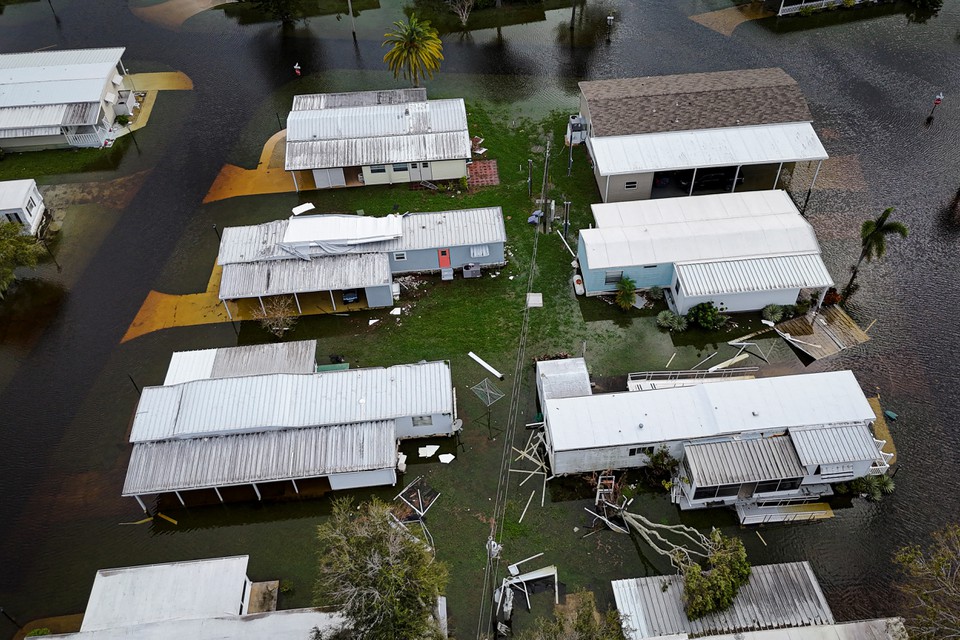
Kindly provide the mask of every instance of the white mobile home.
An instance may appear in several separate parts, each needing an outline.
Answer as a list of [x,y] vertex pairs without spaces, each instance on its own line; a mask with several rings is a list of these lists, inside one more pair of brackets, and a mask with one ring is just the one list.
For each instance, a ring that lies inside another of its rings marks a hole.
[[471,156],[471,144],[468,132],[465,106],[462,99],[427,100],[425,88],[334,94],[295,95],[292,111],[288,114],[285,169],[292,172],[299,191],[298,171],[310,171],[317,189],[337,187],[458,179],[467,176],[467,163]]
[[[445,361],[377,368],[315,373],[259,373],[265,370],[296,371],[312,366],[313,352],[298,345],[286,350],[256,350],[245,346],[240,354],[231,354],[229,349],[217,350],[212,359],[204,351],[173,359],[167,378],[172,384],[143,388],[129,437],[133,448],[122,495],[136,498],[146,511],[143,496],[173,493],[183,505],[191,492],[201,492],[222,502],[226,488],[241,499],[262,499],[262,490],[299,493],[298,483],[336,490],[396,483],[397,439],[452,435],[458,427],[450,369]],[[240,369],[247,368],[254,375],[242,375]]]
[[117,116],[131,114],[135,100],[132,89],[126,86],[124,79],[125,72],[121,60],[124,48],[59,50],[0,55],[0,149],[20,151],[51,148],[82,147],[101,147],[110,135]]
[[802,290],[817,290],[821,297],[834,283],[820,256],[820,249],[812,226],[802,217],[787,192],[776,190],[592,205],[597,227],[579,230],[578,256],[587,296],[614,292],[621,278],[630,277],[640,289],[663,287],[670,309],[685,315],[693,305],[710,301],[730,312],[756,311],[769,304],[793,305]]
[[776,188],[784,167],[799,162],[820,162],[828,157],[811,124],[812,117],[797,83],[780,68],[758,69],[580,82],[580,115],[586,130],[586,140],[602,202],[611,202],[646,199],[668,195],[691,195],[700,189],[735,190],[739,184],[762,182],[761,188]]
[[36,235],[38,231],[46,210],[43,199],[33,179],[16,180],[0,182],[0,222],[10,222],[22,225],[24,235]]

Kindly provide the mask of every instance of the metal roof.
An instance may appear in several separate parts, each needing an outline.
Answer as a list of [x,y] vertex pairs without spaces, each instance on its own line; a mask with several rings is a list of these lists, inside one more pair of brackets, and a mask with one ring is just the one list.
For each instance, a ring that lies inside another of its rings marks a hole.
[[541,401],[549,399],[584,396],[592,394],[589,374],[584,358],[568,358],[564,359],[541,361],[537,362],[536,369],[537,380]]
[[294,479],[321,477],[331,474],[393,468],[396,464],[396,433],[393,419],[358,423],[221,436],[134,443],[122,495],[128,496]]
[[548,400],[544,403],[543,410],[553,449],[558,451],[626,445],[631,446],[718,436],[753,431],[777,431],[800,427],[872,422],[876,417],[851,370],[743,380],[721,381],[693,386],[596,395]]
[[804,97],[795,80],[780,68],[766,68],[579,82],[579,86],[588,106],[593,135],[604,136],[789,122],[804,122],[812,119]]
[[293,100],[292,111],[304,111],[350,107],[427,102],[426,88],[406,88],[401,89],[331,93],[296,95]]
[[295,259],[229,264],[223,266],[219,294],[221,300],[325,291],[334,291],[375,286],[390,285],[392,281],[389,260],[385,254],[372,253],[329,256],[307,260]]
[[687,445],[683,450],[691,475],[691,479],[698,486],[712,486],[794,478],[801,478],[807,475],[788,436],[775,436],[765,438]]
[[[703,636],[700,640],[903,640],[908,637],[903,624],[903,620],[899,618],[885,618],[828,625],[797,628],[759,631],[731,634]],[[685,640],[685,635],[678,640]]]
[[248,556],[238,556],[102,570],[97,572],[81,626],[81,632],[92,631],[171,620],[218,616],[238,612],[247,575]]
[[388,137],[286,142],[285,169],[289,171],[328,168],[375,165],[460,159],[468,159],[472,151],[468,132],[464,130],[459,132],[450,132],[392,136]]
[[720,633],[732,633],[745,631],[834,624],[833,615],[809,563],[799,562],[754,566],[747,584],[743,585],[730,608],[695,620],[689,620],[684,612],[682,579],[679,575],[659,576],[611,581],[617,607],[624,619],[623,626],[628,640],[638,640],[686,633],[694,637]]
[[36,187],[36,183],[34,179],[22,179],[18,180],[0,181],[0,210],[9,209],[20,208],[25,206],[29,197]]
[[98,123],[100,108],[100,102],[80,102],[82,103],[10,107],[0,108],[0,137],[8,138],[41,135],[60,135],[62,126],[91,125]]
[[789,433],[800,460],[805,465],[835,464],[852,462],[881,460],[880,451],[868,427],[864,424],[851,424],[843,426],[827,428],[811,427],[790,429]]
[[793,213],[799,215],[799,211],[788,193],[783,190],[761,190],[727,193],[592,204],[591,209],[596,227],[623,227],[656,225],[681,221],[692,222]]
[[130,438],[132,443],[179,438],[186,438],[357,423],[403,417],[453,413],[453,392],[449,363],[438,361],[387,367],[325,372],[313,374],[276,374],[192,381],[176,385],[144,388],[135,415]]
[[282,238],[283,244],[298,245],[312,243],[350,245],[388,240],[402,236],[402,225],[400,215],[392,214],[383,217],[331,214],[320,214],[307,216],[296,216],[290,219]]
[[676,264],[677,275],[685,296],[697,296],[788,289],[830,287],[834,283],[819,253],[696,263]]
[[0,107],[47,105],[99,102],[107,85],[117,73],[116,68],[124,51],[123,47],[106,49],[65,50],[7,54],[0,55]]
[[164,383],[167,386],[200,379],[234,377],[278,373],[313,373],[316,369],[317,340],[305,340],[280,343],[177,352],[172,355]]
[[674,263],[705,262],[802,254],[819,254],[820,250],[813,227],[798,213],[779,213],[767,215],[750,215],[709,220],[679,220],[643,226],[605,227],[580,230],[580,239],[587,257],[587,266],[592,269]]
[[587,142],[599,176],[607,176],[700,168],[825,160],[829,157],[812,126],[805,122],[656,133],[602,137],[589,137]]
[[[308,234],[301,234],[295,252],[319,257],[328,254],[389,252],[476,245],[506,242],[506,233],[501,207],[489,207],[450,211],[415,213],[407,213],[400,216],[401,234],[399,238],[365,243],[343,242],[312,242]],[[299,224],[300,217],[257,225],[225,228],[223,232],[217,262],[222,265],[270,260],[295,258],[295,253],[282,247],[289,225]],[[302,219],[324,218],[328,216],[316,215]],[[350,218],[350,216],[329,216],[333,218]]]

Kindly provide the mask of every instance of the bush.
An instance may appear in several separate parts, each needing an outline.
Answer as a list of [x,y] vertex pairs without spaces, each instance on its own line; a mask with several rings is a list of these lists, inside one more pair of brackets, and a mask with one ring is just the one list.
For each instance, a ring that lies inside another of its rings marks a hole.
[[843,0],[843,5],[847,8],[851,8],[855,6],[856,2],[856,0]]
[[625,276],[620,279],[617,285],[615,300],[618,307],[625,311],[633,307],[636,300],[636,283],[630,278]]
[[764,307],[761,314],[763,319],[776,323],[781,321],[784,316],[784,307],[776,304],[771,304]]
[[51,635],[52,633],[51,629],[44,627],[40,628],[36,628],[25,634],[25,637],[33,637]]
[[645,295],[647,299],[654,301],[662,301],[665,296],[664,292],[662,288],[658,286],[654,286],[646,290]]
[[115,123],[120,126],[127,126],[130,121],[130,117],[127,115],[118,115],[115,119]]
[[688,325],[687,320],[684,316],[680,316],[669,310],[664,310],[657,315],[657,319],[656,321],[658,326],[671,332],[682,332],[686,330]]
[[798,315],[798,307],[795,305],[785,305],[783,308],[783,313],[782,317],[784,321],[795,317]]
[[798,12],[800,16],[807,17],[813,15],[815,11],[813,7],[808,6],[804,6]]
[[867,476],[856,479],[850,483],[850,488],[854,494],[863,495],[869,502],[877,502],[881,501],[884,495],[889,495],[894,491],[895,487],[893,479],[885,474],[878,476]]
[[721,310],[716,307],[713,302],[705,302],[696,305],[690,309],[687,315],[688,320],[709,331],[715,331],[720,329],[727,323],[728,319],[726,316],[722,315]]

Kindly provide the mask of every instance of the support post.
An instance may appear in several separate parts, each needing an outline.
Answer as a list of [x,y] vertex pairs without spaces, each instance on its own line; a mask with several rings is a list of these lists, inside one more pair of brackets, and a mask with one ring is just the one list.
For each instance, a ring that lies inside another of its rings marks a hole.
[[122,61],[122,59],[121,59],[117,62],[119,62],[121,69],[122,73],[125,77],[128,73]]
[[175,494],[182,506],[186,506],[184,501],[179,491],[174,491]]
[[609,185],[610,177],[608,176],[607,175],[606,180],[604,194],[603,201],[607,203],[609,189]]
[[822,307],[825,296],[828,290],[828,287],[825,287],[821,290],[816,307],[816,310],[819,311]]
[[337,310],[337,306],[336,306],[334,294],[333,290],[330,290],[330,297],[334,312],[335,311]]
[[134,497],[144,512],[145,513],[147,513],[147,508],[145,504],[139,495],[134,495]]
[[229,319],[231,320],[231,323],[233,321],[232,314],[229,308],[228,304],[226,300],[221,300],[224,306]]
[[257,483],[252,483],[252,487],[253,487],[258,499],[262,501],[262,497],[256,484]]
[[293,485],[293,487],[296,493],[299,494],[299,490],[296,482],[295,479],[291,478],[291,481]]
[[735,192],[737,180],[739,176],[740,171],[742,167],[742,165],[738,165],[736,170],[731,189],[731,193]]
[[352,31],[353,39],[356,44],[357,38],[355,20],[353,11],[352,6],[352,0],[347,0],[348,8],[350,15],[352,23]]
[[259,300],[262,311],[264,314],[265,315],[266,314],[265,307],[262,297],[263,296],[258,296],[258,300]]
[[295,185],[295,189],[298,194],[300,191],[298,181],[296,175],[296,170],[292,170],[291,173]]
[[781,162],[782,163],[779,163],[778,169],[772,189],[776,189],[779,181],[783,166],[783,162]]
[[818,176],[820,168],[822,164],[822,160],[818,161],[816,169],[805,199],[802,209],[802,212],[805,213],[806,207],[810,198]]
[[691,180],[688,196],[692,196],[693,194],[694,186],[697,173],[697,169],[695,166]]
[[213,488],[217,496],[221,503],[225,502],[219,490],[215,485]]
[[300,315],[302,315],[303,314],[302,309],[297,295],[294,291],[294,296],[297,308]]

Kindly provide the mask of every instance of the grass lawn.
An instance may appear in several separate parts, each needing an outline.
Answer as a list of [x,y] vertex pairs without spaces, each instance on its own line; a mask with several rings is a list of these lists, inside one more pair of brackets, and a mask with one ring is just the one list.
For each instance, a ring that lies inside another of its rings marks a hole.
[[40,179],[44,176],[49,176],[97,171],[111,171],[118,168],[127,148],[131,144],[129,135],[121,138],[109,149],[88,148],[78,149],[62,149],[21,152],[7,151],[0,162],[0,180],[12,180],[30,178]]

